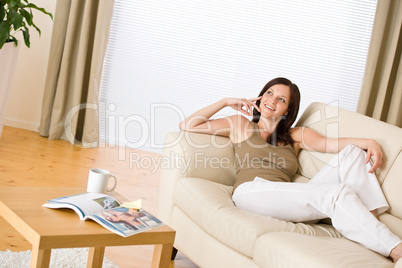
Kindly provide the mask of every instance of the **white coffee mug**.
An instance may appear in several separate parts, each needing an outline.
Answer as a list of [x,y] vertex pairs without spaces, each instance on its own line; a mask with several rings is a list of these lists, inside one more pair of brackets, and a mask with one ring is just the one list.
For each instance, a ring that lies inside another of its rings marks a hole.
[[[103,169],[93,168],[94,169],[90,169],[89,174],[87,188],[87,192],[100,193],[104,193],[113,191],[116,188],[117,184],[117,180],[115,176],[108,171]],[[114,180],[114,185],[110,188],[108,188],[109,180],[112,177]]]

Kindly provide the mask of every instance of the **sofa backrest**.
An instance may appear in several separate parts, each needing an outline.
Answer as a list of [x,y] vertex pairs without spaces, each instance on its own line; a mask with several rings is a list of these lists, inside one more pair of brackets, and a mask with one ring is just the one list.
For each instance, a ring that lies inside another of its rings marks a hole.
[[[233,185],[235,179],[234,150],[229,139],[225,137],[204,134],[185,132],[172,132],[167,135],[165,142],[163,155],[172,159],[173,159],[178,169],[175,170],[180,177],[192,177],[201,178],[221,183],[227,185]],[[162,172],[167,172],[169,171],[162,168]],[[176,150],[178,146],[180,149]]]

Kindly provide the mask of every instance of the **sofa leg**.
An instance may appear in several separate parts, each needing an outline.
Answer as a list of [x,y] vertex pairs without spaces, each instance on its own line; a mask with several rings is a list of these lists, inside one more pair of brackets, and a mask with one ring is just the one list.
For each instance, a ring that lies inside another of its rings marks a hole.
[[178,251],[174,246],[173,248],[171,258],[171,260],[174,260],[178,252]]

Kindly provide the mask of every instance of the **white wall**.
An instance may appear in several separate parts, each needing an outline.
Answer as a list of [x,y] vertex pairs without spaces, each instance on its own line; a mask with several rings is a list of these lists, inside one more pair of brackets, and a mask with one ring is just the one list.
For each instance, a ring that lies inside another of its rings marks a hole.
[[[31,47],[27,48],[24,43],[22,37],[18,38],[20,49],[14,80],[7,108],[6,116],[4,125],[36,131],[37,131],[40,122],[41,108],[48,60],[50,47],[53,23],[49,16],[34,10],[34,22],[40,28],[42,33],[40,37],[34,28],[30,29],[31,41]],[[32,0],[33,3],[40,7],[44,8],[54,16],[55,11],[56,1],[42,0]]]

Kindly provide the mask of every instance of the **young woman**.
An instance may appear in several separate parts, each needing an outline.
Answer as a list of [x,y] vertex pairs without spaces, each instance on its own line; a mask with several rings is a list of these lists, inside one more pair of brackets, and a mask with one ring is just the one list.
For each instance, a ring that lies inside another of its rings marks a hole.
[[[291,128],[298,114],[300,98],[299,88],[286,78],[275,78],[266,84],[257,98],[248,99],[225,98],[192,114],[178,125],[181,130],[229,137],[235,147],[237,172],[232,199],[238,208],[288,221],[299,222],[330,218],[334,227],[346,237],[390,258],[395,262],[402,257],[402,241],[377,219],[377,215],[387,210],[388,206],[374,173],[382,164],[382,150],[376,141],[369,139],[345,138],[327,138],[306,127]],[[339,153],[326,166],[307,183],[291,183],[291,177],[296,173],[298,165],[297,156],[300,149],[329,153]],[[218,119],[209,119],[223,107],[230,107],[248,116],[253,116],[252,122],[240,114]],[[375,158],[372,166],[370,162],[371,157]]]

